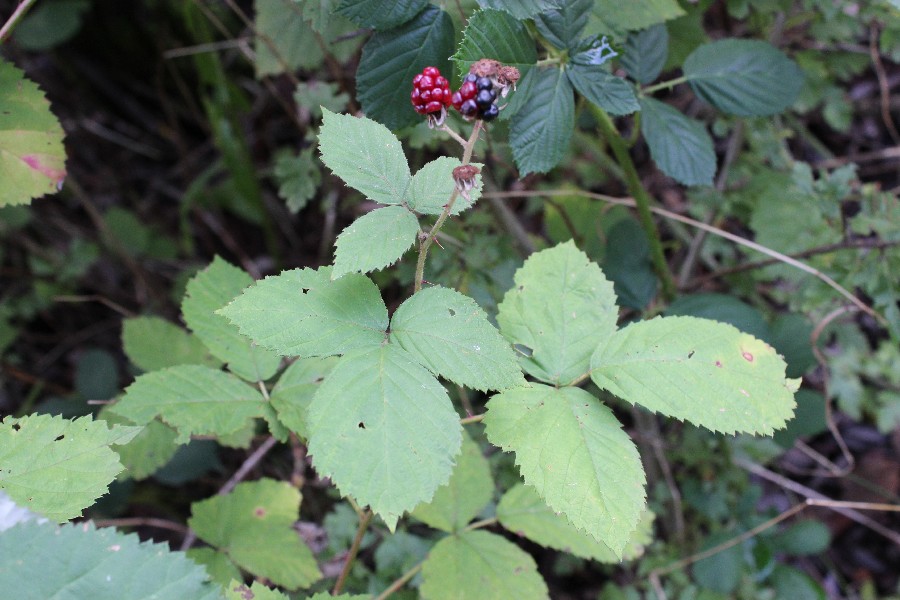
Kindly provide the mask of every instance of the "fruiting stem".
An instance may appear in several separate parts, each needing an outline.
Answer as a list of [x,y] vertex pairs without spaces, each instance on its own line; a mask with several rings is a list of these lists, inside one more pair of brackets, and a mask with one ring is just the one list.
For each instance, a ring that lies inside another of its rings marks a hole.
[[617,161],[622,169],[628,191],[634,199],[641,224],[647,236],[650,247],[653,265],[662,285],[662,294],[664,299],[668,301],[675,297],[676,287],[664,255],[659,232],[652,215],[651,208],[651,198],[641,182],[624,140],[618,132],[609,115],[603,110],[592,103],[588,104],[597,122],[601,133],[609,144]]
[[346,557],[342,570],[337,580],[333,589],[332,595],[340,595],[351,568],[360,548],[366,530],[373,516],[372,510],[367,510],[362,516],[355,537]]
[[444,124],[438,129],[448,134],[455,140],[464,148],[466,147],[466,140],[464,139],[457,133],[451,128],[445,124]]
[[399,590],[415,576],[423,567],[425,561],[421,561],[405,573],[374,599],[377,600],[384,600],[386,599],[395,592]]
[[[431,230],[426,234],[421,234],[420,246],[415,275],[414,288],[414,293],[420,292],[424,276],[424,270],[428,249],[434,241],[436,235],[443,225],[449,216],[455,202],[459,195],[459,191],[454,186],[454,190],[440,215]],[[482,121],[477,119],[468,140],[464,143],[464,150],[462,160],[462,165],[466,165],[470,162],[474,147],[482,127]]]

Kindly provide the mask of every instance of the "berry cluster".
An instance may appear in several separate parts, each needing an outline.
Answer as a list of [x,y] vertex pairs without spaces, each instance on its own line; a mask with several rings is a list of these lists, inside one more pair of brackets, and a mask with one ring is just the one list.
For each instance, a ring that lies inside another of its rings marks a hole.
[[451,103],[451,94],[448,80],[442,76],[436,67],[428,66],[423,69],[422,73],[416,75],[413,79],[413,90],[411,94],[411,101],[417,113],[424,115],[440,112]]
[[496,104],[497,94],[492,81],[489,77],[480,77],[473,73],[469,73],[464,79],[460,89],[451,96],[451,104],[460,112],[462,116],[469,119],[474,118],[490,121],[496,118],[499,114],[499,110]]

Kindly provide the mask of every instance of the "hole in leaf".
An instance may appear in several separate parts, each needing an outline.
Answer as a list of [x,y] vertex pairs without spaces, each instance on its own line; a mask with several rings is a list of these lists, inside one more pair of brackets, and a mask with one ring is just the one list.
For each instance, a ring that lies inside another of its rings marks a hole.
[[314,383],[319,384],[317,383],[321,383],[324,379],[323,375],[315,378]]
[[362,429],[366,429],[364,422],[359,422],[358,424],[358,428]]
[[448,308],[448,311],[451,317],[454,316],[455,316],[456,312],[451,308]]
[[515,351],[523,355],[530,358],[533,354],[533,350],[525,345],[519,344],[514,344],[513,347]]
[[695,351],[691,350],[688,354],[687,358],[690,359],[695,353]]
[[61,441],[63,440],[65,436],[64,435],[60,435],[55,438],[55,441]]

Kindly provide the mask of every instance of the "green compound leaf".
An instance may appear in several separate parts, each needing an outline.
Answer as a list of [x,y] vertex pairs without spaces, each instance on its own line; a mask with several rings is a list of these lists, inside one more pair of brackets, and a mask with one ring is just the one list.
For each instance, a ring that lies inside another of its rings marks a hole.
[[535,16],[534,23],[538,30],[545,39],[560,49],[573,48],[578,40],[587,23],[590,10],[593,4],[593,0],[571,0],[562,3],[557,7]]
[[[500,522],[506,529],[543,546],[570,553],[579,557],[605,563],[617,563],[621,560],[609,547],[576,528],[561,515],[554,512],[540,497],[534,489],[523,484],[519,484],[508,491],[503,497],[497,507],[497,516]],[[643,515],[637,529],[623,552],[622,560],[631,560],[643,554],[644,546],[652,541],[652,524],[655,516],[648,509]]]
[[676,0],[633,0],[624,3],[616,0],[595,0],[588,28],[588,34],[600,33],[613,34],[621,38],[625,32],[640,30],[685,15],[685,11],[681,8]]
[[468,435],[464,433],[461,453],[448,483],[438,488],[429,504],[421,504],[411,513],[413,517],[435,528],[449,532],[460,531],[476,516],[480,513],[492,498],[494,487],[489,465],[478,446]]
[[554,511],[561,512],[577,528],[603,543],[619,558],[637,526],[645,504],[645,476],[637,450],[610,409],[583,389],[568,387],[559,389],[536,384],[531,388],[521,388],[500,393],[489,401],[484,422],[488,439],[505,450],[514,452],[524,481],[534,488]]
[[620,330],[598,348],[591,361],[593,382],[625,400],[657,412],[725,433],[741,432],[771,434],[793,416],[795,404],[793,396],[800,381],[785,379],[786,364],[771,346],[727,324],[693,317],[664,317],[632,324]]
[[232,492],[194,503],[188,524],[198,537],[227,553],[236,564],[256,576],[263,577],[290,590],[308,587],[322,577],[310,548],[304,542],[292,525],[299,519],[300,492],[288,483],[267,479],[237,484]]
[[351,495],[361,504],[367,504],[382,517],[392,531],[402,513],[431,500],[437,488],[448,481],[461,441],[461,425],[444,388],[404,350],[392,344],[345,356],[322,383],[308,410],[309,450],[320,476],[331,478],[344,495]]
[[398,261],[414,242],[420,230],[418,221],[414,214],[403,206],[389,206],[374,210],[359,218],[343,230],[336,240],[335,262],[331,277],[337,279],[348,273],[359,272],[365,273],[383,268]]
[[187,558],[182,552],[170,552],[167,545],[141,542],[136,534],[121,534],[111,527],[98,529],[90,522],[59,526],[48,523],[27,522],[18,525],[0,534],[0,589],[15,591],[16,600],[36,600],[89,597],[93,600],[120,600],[124,598],[163,598],[201,600],[221,600],[220,587],[210,584],[204,569]]
[[370,27],[378,30],[387,29],[401,25],[416,16],[427,5],[427,0],[342,0],[339,5],[335,8],[334,12],[343,16],[363,27]]
[[504,389],[526,384],[511,346],[489,322],[485,313],[472,299],[452,289],[436,286],[422,290],[409,298],[396,310],[391,323],[391,339],[402,347],[418,362],[434,373],[458,384],[484,391],[491,389]]
[[221,362],[212,357],[201,340],[177,325],[159,317],[143,316],[123,320],[122,342],[125,353],[134,365],[147,372],[181,364],[201,364],[214,367],[220,366]]
[[533,254],[515,274],[515,286],[504,295],[497,318],[501,332],[522,354],[520,362],[526,372],[545,382],[564,385],[588,373],[591,355],[599,344],[613,334],[618,314],[613,286],[604,276],[599,267],[570,241]]
[[692,52],[684,62],[683,71],[695,93],[701,98],[723,112],[739,116],[767,116],[781,112],[793,104],[797,98],[803,85],[804,75],[802,70],[782,52],[763,40],[726,39],[703,45]]
[[607,72],[600,67],[576,64],[572,64],[566,70],[566,74],[573,87],[589,101],[610,113],[616,115],[622,115],[634,113],[640,109],[633,87],[626,81]]
[[534,42],[525,25],[505,12],[486,9],[474,13],[470,17],[458,50],[452,57],[459,73],[467,73],[472,63],[483,58],[496,59],[505,65],[517,67],[523,77],[535,63],[537,58]]
[[545,11],[558,8],[564,4],[564,0],[477,0],[479,5],[484,8],[505,11],[517,19],[522,20],[530,18]]
[[20,506],[59,522],[80,516],[82,511],[107,491],[108,486],[123,469],[118,456],[109,446],[128,443],[141,431],[140,427],[116,426],[110,429],[104,421],[94,421],[88,416],[71,421],[58,416],[31,415],[17,419],[8,417],[0,423],[0,487]]
[[641,84],[649,84],[659,76],[668,58],[668,50],[669,36],[667,26],[659,24],[635,33],[630,34],[624,46],[621,58],[621,63],[628,75]]
[[250,425],[253,418],[263,418],[265,401],[258,390],[228,373],[206,367],[194,365],[182,365],[140,375],[127,389],[122,399],[110,408],[112,412],[142,426],[158,416],[178,432],[176,442],[180,444],[188,443],[191,435],[208,435],[225,436],[233,434]]
[[[125,470],[119,475],[119,479],[127,479],[142,480],[153,474],[167,463],[175,454],[179,447],[176,443],[177,433],[170,427],[158,420],[152,420],[127,444],[119,445],[115,449]],[[99,418],[105,421],[110,425],[133,425],[130,421],[110,411],[109,405],[101,411]]]
[[509,138],[515,160],[521,176],[535,172],[544,173],[555,167],[562,159],[568,149],[574,125],[574,100],[572,87],[563,70],[555,67],[547,67],[535,70],[528,76],[533,79],[530,84],[528,98],[512,117]]
[[279,420],[290,430],[305,439],[309,436],[307,425],[307,413],[308,407],[321,383],[338,362],[338,357],[329,357],[325,358],[317,358],[299,359],[289,366],[279,378],[270,395],[270,404],[275,408]]
[[0,60],[0,182],[0,206],[27,204],[34,198],[58,192],[66,176],[65,155],[63,144],[64,132],[58,120],[50,110],[49,103],[36,84],[24,77],[24,73],[8,62]]
[[422,569],[423,581],[419,592],[425,600],[456,600],[462,598],[469,600],[494,600],[502,598],[521,600],[542,600],[550,598],[548,589],[532,557],[514,544],[495,534],[476,530],[463,532],[443,539],[429,552]]
[[[452,173],[454,169],[462,164],[460,160],[454,157],[440,157],[423,166],[413,177],[405,200],[410,209],[422,214],[429,214],[436,215],[441,214],[456,186]],[[467,198],[461,195],[457,197],[451,210],[450,215],[456,215],[471,207],[480,197],[482,189],[482,177],[478,173],[473,189],[469,190]],[[481,163],[471,163],[474,167],[483,168]]]
[[206,346],[212,355],[228,364],[228,368],[238,376],[250,381],[263,381],[275,374],[280,363],[279,356],[265,349],[257,347],[248,339],[240,334],[237,328],[215,312],[252,284],[253,280],[248,274],[216,256],[212,263],[188,282],[181,308],[183,317],[187,325]]
[[357,73],[357,96],[366,114],[393,130],[423,122],[424,117],[415,112],[410,101],[413,77],[427,66],[435,66],[449,79],[452,72],[448,57],[453,53],[455,32],[451,17],[444,11],[429,5],[414,18],[400,27],[375,33],[364,46]]
[[371,200],[384,204],[401,204],[411,176],[407,162],[399,141],[385,126],[370,119],[332,113],[323,108],[323,124],[319,132],[319,148],[323,163],[349,186],[359,191]]
[[387,309],[375,284],[365,276],[351,273],[336,280],[331,280],[331,268],[325,267],[316,270],[307,268],[290,270],[262,279],[219,311],[239,327],[241,332],[263,346],[286,356],[326,356],[340,354],[354,349],[378,346],[383,342],[388,323]]
[[271,589],[259,582],[255,581],[249,586],[232,578],[230,583],[225,588],[225,596],[226,600],[291,600],[288,596],[277,590]]
[[690,118],[671,106],[648,97],[640,98],[641,114],[641,131],[647,142],[652,158],[663,172],[684,185],[711,185],[716,171],[716,158],[711,138],[704,125],[700,122]]

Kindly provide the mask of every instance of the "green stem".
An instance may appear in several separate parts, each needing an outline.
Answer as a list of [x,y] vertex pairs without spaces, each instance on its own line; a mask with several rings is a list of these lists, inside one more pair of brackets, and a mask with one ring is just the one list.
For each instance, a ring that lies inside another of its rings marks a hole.
[[17,25],[36,1],[37,0],[22,0],[18,5],[14,11],[0,29],[0,43],[4,42],[10,35],[15,26]]
[[361,517],[357,532],[344,563],[342,570],[337,580],[333,589],[332,595],[339,595],[341,592],[348,576],[353,563],[357,555],[367,528],[373,516],[372,510],[367,510]]
[[474,522],[468,525],[465,529],[465,531],[470,531],[486,527],[494,524],[498,522],[498,517],[493,517]]
[[643,88],[641,92],[642,95],[647,95],[663,89],[669,89],[675,86],[688,81],[687,77],[684,76],[661,82],[657,84]]
[[417,564],[392,583],[391,585],[375,598],[375,600],[384,600],[404,586],[409,581],[423,568],[424,561]]
[[635,201],[639,219],[650,244],[652,262],[662,285],[662,294],[665,300],[669,301],[675,296],[676,287],[664,255],[660,235],[651,212],[651,198],[641,182],[639,175],[625,143],[608,114],[600,108],[591,103],[589,105],[597,122],[600,132],[609,144],[617,161],[622,168],[627,189]]
[[[449,216],[453,206],[459,194],[460,193],[455,187],[447,203],[434,225],[429,232],[420,234],[420,241],[419,254],[416,267],[414,287],[414,293],[420,292],[424,278],[424,269],[428,250],[435,239],[436,234],[441,228]],[[477,120],[469,138],[465,143],[462,161],[462,165],[466,165],[470,163],[473,150],[478,138],[482,125],[482,120]]]
[[485,414],[478,414],[480,415],[475,415],[461,419],[460,420],[460,424],[463,425],[478,423],[484,420]]

